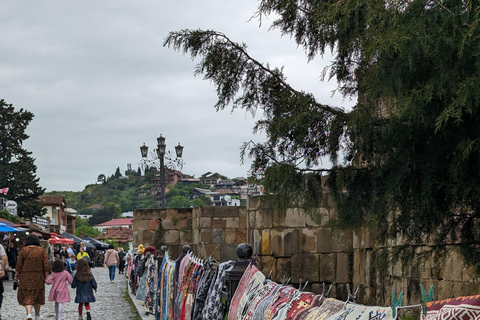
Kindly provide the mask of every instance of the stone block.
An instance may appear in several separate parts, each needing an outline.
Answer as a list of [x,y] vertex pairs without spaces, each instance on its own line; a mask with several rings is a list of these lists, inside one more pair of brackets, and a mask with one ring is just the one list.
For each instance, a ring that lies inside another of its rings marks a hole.
[[291,259],[289,258],[278,258],[280,259],[276,259],[276,267],[277,273],[275,277],[273,278],[271,279],[279,283],[286,282],[291,276]]
[[160,213],[163,211],[159,209],[141,209],[139,210],[134,210],[134,212],[133,216],[134,220],[145,220],[156,219],[160,218]]
[[276,275],[277,275],[276,264],[276,259],[272,256],[261,256],[260,259],[260,265],[259,270],[263,272],[265,276],[268,276],[272,271],[270,279],[275,279]]
[[212,232],[212,243],[216,244],[220,244],[225,243],[224,238],[224,230],[220,229],[213,229]]
[[320,209],[318,209],[314,212],[305,214],[305,222],[307,227],[320,227],[322,224],[322,218],[321,216]]
[[220,261],[234,260],[238,260],[238,255],[237,257],[236,251],[237,245],[235,244],[221,244],[220,247]]
[[149,230],[156,230],[160,225],[160,221],[157,219],[153,219],[155,220],[149,220]]
[[306,219],[305,215],[302,211],[297,208],[289,208],[291,209],[287,209],[285,216],[285,227],[294,228],[302,228],[306,227]]
[[332,237],[332,251],[335,252],[346,252],[352,250],[353,246],[353,231],[351,230],[343,230],[345,231],[341,231],[333,232]]
[[240,229],[236,230],[236,243],[238,244],[242,243],[246,243],[248,242],[247,235],[247,231],[244,229]]
[[202,229],[200,232],[200,238],[202,243],[212,243],[212,229]]
[[285,226],[285,212],[283,212],[277,209],[274,209],[272,213],[272,219],[273,227],[279,227],[284,228]]
[[293,283],[299,283],[300,281],[305,284],[305,281],[314,282],[318,282],[320,278],[319,275],[319,258],[317,254],[309,254],[302,253],[298,254],[294,254],[291,259],[291,275]]
[[351,277],[352,271],[350,267],[349,255],[346,253],[337,253],[336,280],[337,283],[351,283],[352,281]]
[[207,207],[203,207],[202,216],[203,217],[213,217],[214,213],[214,207],[210,206],[205,206]]
[[239,222],[240,218],[236,217],[238,218],[226,218],[226,228],[229,229],[236,229],[240,228],[240,224]]
[[283,230],[279,229],[272,229],[271,232],[271,246],[273,254],[276,257],[280,257],[284,256],[284,247],[283,234]]
[[256,215],[257,217],[256,211],[249,211],[248,215],[247,216],[247,220],[248,226],[251,230],[252,228],[254,229],[256,225]]
[[239,208],[239,217],[242,218],[246,218],[247,216],[248,210],[243,206]]
[[299,229],[285,229],[284,232],[284,255],[286,256],[290,256],[294,254],[299,253],[299,244],[300,240],[299,233]]
[[175,222],[174,224],[174,220],[169,219],[166,219],[162,220],[162,227],[166,230],[173,230],[177,229],[175,225],[177,223]]
[[138,231],[142,231],[149,230],[150,222],[150,220],[138,220],[137,229]]
[[334,295],[330,295],[333,297],[334,297],[339,300],[346,301],[348,297],[348,291],[345,284],[341,283],[343,284],[335,284],[332,289],[333,292],[334,290]]
[[320,254],[319,257],[319,281],[322,282],[330,283],[334,283],[336,279],[336,265],[337,261],[336,258],[336,254],[331,253],[329,254]]
[[183,229],[187,228],[187,219],[178,219],[176,223],[176,227],[179,229]]
[[168,245],[177,244],[178,246],[180,239],[180,231],[176,230],[167,230],[164,234],[164,239],[165,243],[168,247]]
[[200,221],[201,228],[205,228],[210,229],[212,227],[211,220],[213,220],[209,217],[202,217],[201,216]]
[[186,245],[192,245],[193,243],[193,232],[191,231],[184,231],[186,232],[180,231],[180,240],[182,245],[188,244]]
[[236,244],[237,242],[237,230],[235,229],[225,229],[224,232],[224,240],[226,244]]
[[143,239],[142,239],[144,247],[151,246],[153,246],[155,241],[155,232],[153,231],[144,231],[142,235]]
[[266,210],[257,210],[255,214],[255,222],[254,227],[258,229],[271,228],[273,224],[273,221],[272,210],[270,209]]
[[249,197],[247,204],[247,209],[250,210],[255,210],[259,208],[261,204],[261,198],[259,197]]
[[242,229],[247,229],[248,227],[248,221],[247,217],[240,217],[239,220],[239,228]]
[[445,259],[444,280],[457,281],[462,281],[463,272],[464,268],[464,263],[458,263],[463,260],[461,255],[457,250],[453,249],[449,249],[446,253]]
[[316,253],[317,251],[317,246],[316,239],[317,241],[316,229],[309,229],[305,228],[303,229],[299,229],[299,238],[300,242],[299,247],[299,251],[303,253]]
[[212,229],[225,229],[226,227],[226,220],[223,218],[212,218],[212,223],[211,221]]
[[240,208],[241,207],[227,206],[215,206],[213,212],[213,217],[223,217],[221,218],[230,217],[239,217],[240,213],[239,214]]
[[327,228],[322,228],[317,230],[317,244],[318,252],[321,253],[331,253],[332,251],[332,234],[331,229]]
[[353,266],[354,270],[353,275],[353,283],[362,284],[366,284],[366,279],[365,275],[366,269],[366,260],[365,256],[366,252],[365,250],[361,250],[357,249],[354,251]]
[[360,240],[358,231],[354,231],[353,234],[352,239],[352,243],[353,249],[357,249],[361,248],[360,244]]
[[264,229],[263,231],[262,229],[261,242],[261,254],[264,255],[270,255],[272,254],[271,239],[270,234],[270,230],[268,229]]
[[262,236],[260,230],[252,230],[253,242],[253,247],[252,247],[254,254],[261,254],[261,246]]

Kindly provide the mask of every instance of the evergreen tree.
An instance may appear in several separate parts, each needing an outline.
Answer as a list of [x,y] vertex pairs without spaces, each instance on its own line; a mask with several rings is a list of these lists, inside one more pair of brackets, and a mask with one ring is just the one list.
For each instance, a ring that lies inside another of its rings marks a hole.
[[[381,241],[401,235],[411,243],[429,238],[437,246],[460,235],[466,261],[480,266],[480,254],[478,250],[480,219],[480,112],[480,2],[473,0],[422,0],[400,1],[349,0],[343,1],[305,0],[261,0],[256,17],[274,16],[272,25],[304,48],[308,61],[332,48],[334,55],[333,64],[322,73],[323,77],[337,77],[338,91],[347,98],[358,96],[358,104],[350,111],[323,104],[311,94],[295,89],[288,84],[281,68],[273,68],[252,58],[248,53],[246,44],[235,42],[219,31],[185,30],[170,33],[163,44],[200,59],[195,72],[215,84],[218,96],[217,111],[229,106],[253,112],[261,108],[264,116],[255,124],[254,131],[265,130],[267,139],[264,143],[244,145],[242,156],[249,155],[253,158],[252,172],[258,177],[264,177],[267,190],[277,196],[277,203],[284,207],[299,204],[307,208],[318,206],[323,190],[324,180],[321,176],[328,173],[328,185],[335,198],[339,226],[346,227],[368,225],[380,229]],[[329,157],[334,167],[325,170],[319,167],[322,157]]]
[[39,186],[39,178],[36,177],[36,166],[30,152],[22,147],[24,141],[30,137],[25,132],[28,125],[34,116],[32,113],[22,109],[17,112],[11,104],[7,104],[4,100],[0,100],[0,188],[9,188],[6,198],[16,201],[18,205],[18,213],[21,218],[30,218],[36,215],[43,215],[45,211],[41,202],[38,201],[38,197],[44,194],[45,189]]

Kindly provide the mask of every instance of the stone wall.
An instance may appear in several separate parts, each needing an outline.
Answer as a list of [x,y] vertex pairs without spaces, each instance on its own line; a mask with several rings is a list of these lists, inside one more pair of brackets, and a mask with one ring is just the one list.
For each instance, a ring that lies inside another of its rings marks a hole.
[[346,285],[349,284],[353,291],[359,288],[357,302],[372,305],[391,305],[392,289],[398,294],[404,292],[403,304],[420,304],[420,283],[427,289],[434,284],[434,300],[442,299],[464,295],[479,294],[480,282],[471,268],[465,267],[458,250],[458,244],[453,243],[445,247],[444,255],[438,256],[428,252],[431,248],[426,245],[419,245],[408,248],[412,258],[405,264],[398,262],[390,267],[383,257],[397,245],[401,244],[401,240],[383,245],[378,245],[372,232],[363,229],[356,232],[350,230],[339,231],[326,227],[326,223],[335,215],[331,202],[326,196],[323,205],[318,209],[314,218],[297,209],[289,209],[283,214],[274,209],[273,204],[258,198],[250,198],[247,207],[211,207],[180,209],[150,209],[134,211],[134,245],[154,246],[158,248],[166,244],[173,259],[180,254],[182,246],[188,244],[197,256],[205,258],[212,254],[217,261],[224,261],[237,258],[235,251],[238,244],[246,242],[251,245],[259,263],[259,269],[279,283],[291,277],[291,283],[297,287],[301,283],[309,282],[306,290],[321,294],[324,282],[327,288],[332,284],[332,290],[329,296],[341,299],[347,299]]
[[245,207],[205,207],[203,208],[169,209],[143,209],[134,211],[133,240],[135,247],[142,243],[144,247],[155,246],[158,250],[161,245],[166,245],[172,257],[176,257],[181,253],[182,245],[190,245],[192,250],[197,256],[205,258],[213,254],[215,259],[219,261],[226,261],[230,259],[237,259],[235,251],[237,245],[247,241],[247,220]]

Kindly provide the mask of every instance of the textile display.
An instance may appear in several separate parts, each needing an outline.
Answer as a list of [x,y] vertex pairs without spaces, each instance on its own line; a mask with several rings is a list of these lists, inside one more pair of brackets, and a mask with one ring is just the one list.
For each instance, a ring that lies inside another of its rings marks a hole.
[[216,320],[223,320],[224,316],[224,312],[221,301],[221,290],[223,286],[225,279],[225,272],[234,265],[234,261],[230,260],[219,265],[216,271],[215,279],[212,283],[209,289],[207,298],[202,314],[203,319]]
[[264,315],[268,307],[278,291],[284,286],[280,285],[277,285],[274,289],[271,294],[266,296],[262,298],[254,312],[253,317],[252,319],[257,320],[262,320],[264,319]]
[[255,296],[250,302],[248,308],[243,316],[242,320],[250,320],[252,319],[257,308],[261,302],[264,298],[273,294],[273,293],[280,285],[275,282],[271,281],[268,281],[263,287]]
[[272,319],[277,320],[281,320],[292,319],[301,311],[307,308],[314,302],[317,295],[309,292],[298,292],[294,297],[283,306],[279,309]]
[[238,285],[234,295],[231,301],[230,306],[228,320],[241,320],[246,310],[244,310],[248,302],[252,300],[257,293],[262,289],[264,285],[265,277],[262,272],[259,271],[257,267],[252,264],[250,264],[245,271]]
[[478,314],[477,310],[480,305],[480,295],[473,296],[466,296],[443,300],[428,302],[426,306],[427,308],[427,312],[425,320],[436,320],[440,319],[444,320],[449,319],[476,319],[467,317],[467,315],[471,315]]
[[292,287],[286,286],[282,286],[277,292],[271,301],[266,310],[264,314],[264,319],[267,320],[272,320],[278,309],[283,305],[292,299],[295,294],[298,290]]
[[309,313],[305,316],[305,320],[323,320],[328,318],[332,315],[337,313],[342,310],[346,303],[343,301],[331,298],[327,298],[320,307],[314,308],[310,308]]
[[330,316],[329,319],[334,320],[393,320],[393,312],[391,307],[386,307],[368,306],[357,304],[351,303],[345,304],[344,302],[344,309]]
[[309,307],[308,305],[307,307],[300,310],[295,314],[291,316],[293,317],[287,317],[288,320],[305,320],[309,313],[313,308],[317,308],[321,306],[325,300],[325,297],[322,295],[318,295],[313,298],[313,300]]
[[201,270],[200,280],[198,280],[196,296],[195,295],[194,308],[192,314],[192,319],[201,320],[201,312],[203,309],[210,285],[212,281],[214,272],[213,269],[213,257],[206,260]]
[[158,291],[158,261],[152,256],[149,260],[146,267],[147,278],[146,279],[146,289],[145,306],[146,312],[150,315],[154,316],[158,297],[157,293]]

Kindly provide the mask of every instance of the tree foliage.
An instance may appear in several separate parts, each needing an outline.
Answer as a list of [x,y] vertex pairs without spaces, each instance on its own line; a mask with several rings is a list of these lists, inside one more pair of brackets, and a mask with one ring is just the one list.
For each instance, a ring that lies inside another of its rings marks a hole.
[[[256,122],[254,129],[265,131],[267,139],[264,143],[245,143],[243,154],[253,157],[252,172],[258,177],[264,177],[267,190],[274,193],[282,206],[303,204],[306,208],[315,206],[321,198],[323,181],[327,181],[338,211],[338,225],[345,227],[368,225],[379,228],[382,240],[402,235],[411,242],[424,240],[429,236],[439,247],[449,239],[461,237],[466,261],[480,265],[480,234],[476,231],[480,225],[480,166],[480,38],[480,2],[473,0],[421,0],[401,1],[345,0],[341,1],[317,0],[261,0],[256,18],[273,17],[272,27],[291,37],[305,51],[308,61],[332,49],[334,56],[332,64],[320,74],[324,77],[337,79],[339,92],[346,97],[358,96],[358,103],[349,111],[320,103],[312,94],[292,88],[287,82],[281,68],[273,68],[252,58],[248,53],[246,44],[235,42],[219,31],[185,30],[169,33],[163,44],[199,59],[194,75],[201,75],[216,86],[218,98],[215,108],[220,111],[229,106],[255,112],[260,108],[265,115]],[[321,157],[329,157],[334,166],[329,169],[319,169]],[[328,178],[321,179],[325,172]]]
[[0,188],[9,188],[6,198],[16,201],[18,205],[18,213],[21,218],[30,218],[36,215],[44,215],[43,204],[37,200],[44,192],[46,190],[39,185],[39,178],[36,177],[36,166],[30,152],[23,148],[23,142],[30,137],[25,132],[28,125],[34,116],[31,112],[21,109],[17,111],[11,104],[7,104],[4,100],[0,100]]

